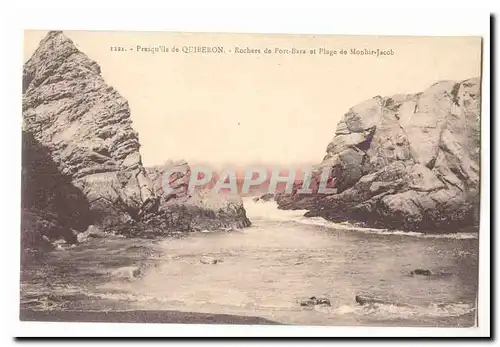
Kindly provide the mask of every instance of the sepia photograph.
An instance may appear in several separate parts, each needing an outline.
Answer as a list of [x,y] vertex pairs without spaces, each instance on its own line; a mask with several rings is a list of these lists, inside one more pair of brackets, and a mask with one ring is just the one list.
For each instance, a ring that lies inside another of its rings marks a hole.
[[482,38],[477,36],[394,36],[65,30],[24,30],[23,45],[22,98],[22,138],[19,319],[28,322],[152,323],[309,326],[477,328],[478,306],[481,166]]

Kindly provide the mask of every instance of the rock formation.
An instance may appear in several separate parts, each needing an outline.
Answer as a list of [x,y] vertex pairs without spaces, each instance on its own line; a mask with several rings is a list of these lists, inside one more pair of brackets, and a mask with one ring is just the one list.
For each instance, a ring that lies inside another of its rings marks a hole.
[[[143,166],[139,151],[140,145],[137,132],[133,130],[128,103],[113,87],[106,84],[102,77],[99,65],[77,49],[71,40],[59,31],[51,31],[40,43],[34,54],[24,65],[23,76],[23,131],[32,138],[31,142],[42,149],[50,162],[51,178],[42,178],[46,181],[52,180],[50,186],[33,188],[32,184],[40,181],[37,175],[46,173],[46,162],[38,162],[35,169],[29,159],[24,164],[32,176],[23,189],[23,206],[34,207],[45,213],[50,210],[45,203],[27,203],[32,200],[46,201],[49,195],[56,206],[64,208],[58,210],[54,219],[61,220],[69,231],[76,222],[81,228],[93,224],[104,230],[118,230],[126,235],[128,229],[135,234],[140,230],[151,226],[146,221],[156,220],[163,229],[155,231],[164,233],[173,229],[192,230],[194,226],[203,225],[204,229],[213,229],[223,224],[227,227],[230,219],[235,227],[249,225],[241,203],[227,204],[215,210],[205,210],[211,207],[189,204],[189,196],[164,195],[157,183],[162,170],[151,170],[152,181]],[[221,212],[231,217],[224,223],[213,221],[203,223],[205,219],[216,218]],[[68,186],[79,198],[64,197]],[[72,218],[80,212],[80,218]],[[178,177],[185,182],[186,177]],[[190,213],[183,213],[186,208]],[[181,214],[183,218],[175,219]]]
[[[151,179],[153,192],[155,195],[161,198],[163,204],[175,198],[178,202],[187,200],[188,196],[188,189],[191,172],[190,168],[187,162],[183,160],[180,161],[167,161],[164,165],[145,168],[147,175]],[[170,169],[171,173],[168,178],[168,183],[171,189],[170,193],[165,191],[166,181],[165,171]]]
[[422,93],[414,95],[397,95],[390,97],[375,97],[351,108],[338,123],[334,138],[327,147],[325,159],[317,167],[318,171],[324,168],[330,169],[337,189],[337,194],[317,196],[295,194],[276,196],[280,208],[309,209],[305,216],[320,216],[335,222],[348,221],[361,222],[368,226],[403,229],[417,231],[456,231],[461,227],[478,226],[479,191],[480,107],[480,79],[475,78],[460,82],[448,81],[438,82]]
[[[169,161],[164,165],[145,169],[152,180],[153,193],[158,197],[157,206],[151,212],[144,215],[143,219],[148,225],[156,230],[162,230],[168,225],[179,230],[215,230],[247,227],[251,225],[240,197],[236,196],[212,194],[209,189],[205,189],[188,192],[191,169],[186,161]],[[167,169],[171,173],[168,177],[170,191],[165,191]]]
[[138,134],[132,129],[128,103],[118,92],[104,82],[100,74],[100,66],[77,49],[71,40],[66,37],[61,32],[51,31],[41,42],[38,48],[29,61],[25,64],[23,74],[23,114],[25,129],[33,134],[37,141],[49,148],[52,157],[62,174],[71,176],[75,186],[79,187],[87,197],[96,223],[107,225],[122,223],[132,218],[136,218],[136,212],[151,195],[139,152]]
[[275,199],[275,195],[272,193],[267,193],[260,196],[253,198],[254,203],[255,202],[260,202],[258,201],[265,202],[271,201]]

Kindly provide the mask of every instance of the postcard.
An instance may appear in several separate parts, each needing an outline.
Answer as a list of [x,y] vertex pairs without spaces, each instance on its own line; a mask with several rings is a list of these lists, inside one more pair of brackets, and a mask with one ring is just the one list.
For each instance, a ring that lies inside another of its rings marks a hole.
[[367,36],[113,31],[56,31],[26,30],[24,36],[24,62],[22,80],[22,164],[20,317],[21,321],[214,324],[382,327],[477,327],[479,226],[481,171],[481,85],[482,37]]

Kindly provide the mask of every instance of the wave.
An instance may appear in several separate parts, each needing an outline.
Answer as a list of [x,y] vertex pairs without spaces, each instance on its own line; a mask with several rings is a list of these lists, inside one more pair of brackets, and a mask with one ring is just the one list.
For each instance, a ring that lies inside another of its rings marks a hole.
[[[405,319],[423,317],[443,318],[448,317],[457,317],[472,313],[476,309],[473,304],[461,302],[457,303],[439,304],[435,303],[425,306],[402,305],[388,304],[374,304],[361,306],[359,305],[344,305],[334,308],[328,308],[328,312],[331,314],[340,315],[346,315],[351,314],[361,316],[373,316],[384,319]],[[320,308],[320,310],[324,310],[324,308]]]
[[408,231],[362,227],[347,222],[337,223],[328,221],[321,217],[305,217],[306,210],[279,210],[276,201],[260,202],[256,202],[248,198],[243,199],[247,215],[250,219],[254,218],[282,222],[294,222],[307,225],[314,225],[339,230],[344,230],[361,232],[370,234],[387,235],[397,235],[413,237],[437,239],[478,239],[478,233],[464,233],[430,234]]
[[[427,317],[456,317],[465,315],[475,311],[475,306],[471,303],[457,302],[459,303],[432,303],[428,305],[419,306],[415,305],[401,305],[386,303],[378,303],[366,305],[360,305],[356,304],[350,305],[343,305],[336,307],[317,306],[313,309],[332,315],[345,315],[347,314],[376,316],[382,318],[404,318]],[[94,293],[94,297],[99,297],[103,299],[109,299],[123,301],[127,301],[131,303],[146,302],[153,304],[170,304],[171,306],[186,305],[183,301],[143,294],[138,294],[123,292],[105,292],[103,293]],[[258,307],[268,309],[288,309],[288,306],[278,307],[273,305],[264,307],[259,305]]]
[[[443,304],[433,303],[429,305],[417,306],[411,305],[381,304],[359,305],[355,304],[351,305],[343,305],[336,307],[315,306],[314,310],[332,316],[355,315],[353,316],[372,317],[378,319],[397,319],[434,318],[460,317],[474,312],[476,309],[474,305],[470,303],[457,302],[459,303],[449,303]],[[107,300],[115,300],[127,304],[125,309],[136,309],[140,308],[159,309],[178,309],[186,307],[186,303],[180,300],[158,296],[125,292],[116,292],[108,291],[100,293],[93,293],[91,297]],[[290,307],[277,307],[273,305],[265,307],[266,310],[273,309],[287,309]],[[198,308],[207,304],[205,301],[196,302]],[[257,308],[264,309],[261,305]],[[227,310],[230,306],[224,306]],[[257,307],[254,307],[254,314]]]

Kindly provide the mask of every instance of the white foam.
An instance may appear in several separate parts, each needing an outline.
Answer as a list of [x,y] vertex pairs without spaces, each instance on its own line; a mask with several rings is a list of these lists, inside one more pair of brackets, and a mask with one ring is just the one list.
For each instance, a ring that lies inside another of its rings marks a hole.
[[390,319],[395,318],[400,319],[420,317],[433,317],[437,318],[444,317],[456,317],[464,315],[474,311],[475,308],[472,304],[462,303],[438,304],[434,303],[426,306],[400,305],[388,304],[375,304],[362,306],[360,305],[342,305],[338,307],[330,309],[330,313],[334,315],[340,315],[353,314],[359,316],[375,316],[382,319]]
[[[342,305],[338,307],[333,307],[318,306],[313,309],[329,315],[338,316],[346,315],[363,316],[371,316],[380,319],[408,319],[424,317],[442,318],[451,317],[458,317],[472,312],[476,309],[472,304],[459,302],[457,303],[439,304],[435,303],[421,306],[407,305],[381,304],[374,304],[361,306],[356,304],[350,305]],[[148,304],[154,307],[159,307],[156,305],[166,305],[170,308],[174,308],[180,305],[185,306],[183,302],[159,296],[153,296],[144,294],[124,293],[116,293],[108,292],[93,295],[105,299],[125,301],[132,305],[135,303],[139,304],[143,307]],[[255,308],[264,309],[280,309],[274,305],[268,307],[259,305]],[[285,310],[289,306],[284,306],[280,308]]]
[[249,198],[243,198],[244,204],[248,216],[252,221],[252,218],[259,218],[272,221],[287,222],[291,221],[302,224],[319,226],[339,230],[355,231],[372,234],[385,235],[397,235],[413,237],[437,239],[478,239],[478,233],[458,233],[436,234],[428,234],[417,232],[362,227],[351,224],[347,222],[339,223],[330,222],[321,217],[303,217],[307,210],[279,210],[276,201],[260,202],[256,202]]

